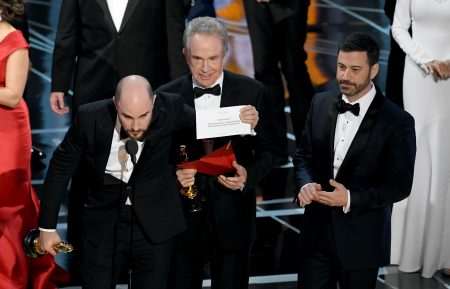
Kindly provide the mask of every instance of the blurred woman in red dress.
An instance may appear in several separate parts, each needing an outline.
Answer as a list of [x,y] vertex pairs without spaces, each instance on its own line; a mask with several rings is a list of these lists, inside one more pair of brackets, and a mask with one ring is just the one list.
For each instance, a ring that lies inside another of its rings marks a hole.
[[28,108],[22,97],[30,65],[28,53],[28,45],[21,33],[8,22],[23,13],[24,7],[21,0],[0,0],[0,140],[0,288],[29,289],[49,289],[58,288],[52,282],[56,266],[52,256],[48,255],[36,259],[32,259],[26,256],[22,248],[22,239],[30,229],[37,227],[38,199],[31,185],[31,171],[30,167],[31,149],[31,134]]

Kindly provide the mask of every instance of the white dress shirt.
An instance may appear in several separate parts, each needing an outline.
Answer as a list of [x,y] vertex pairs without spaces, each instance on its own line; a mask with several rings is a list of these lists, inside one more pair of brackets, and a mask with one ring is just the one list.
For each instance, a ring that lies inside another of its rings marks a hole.
[[[336,123],[334,143],[333,177],[335,178],[339,169],[358,130],[367,111],[375,96],[376,92],[375,86],[371,82],[372,88],[368,93],[351,104],[359,103],[360,107],[360,111],[358,116],[355,116],[352,112],[348,111],[342,114],[338,114]],[[347,206],[343,208],[345,213],[350,212],[350,193],[348,190],[348,197]],[[345,102],[350,103],[344,94],[342,98]]]
[[[115,128],[113,132],[113,136],[110,153],[107,164],[105,169],[105,173],[110,175],[124,182],[124,183],[128,183],[134,168],[130,155],[126,152],[125,147],[125,143],[127,139],[120,139],[120,135],[121,125],[117,117]],[[142,150],[145,142],[137,141],[138,145],[138,150],[136,154],[136,162],[137,162],[142,152]],[[130,205],[132,204],[128,196],[125,204]]]
[[[115,128],[113,132],[113,136],[110,153],[107,164],[105,169],[105,173],[110,175],[126,183],[128,183],[134,167],[130,155],[126,152],[125,147],[125,143],[127,139],[120,139],[120,135],[121,125],[117,118]],[[144,142],[140,141],[137,141],[138,145],[138,150],[136,154],[136,162],[137,162],[142,152]]]
[[108,7],[115,26],[117,31],[121,30],[120,29],[123,18],[126,8],[128,1],[129,0],[107,0]]

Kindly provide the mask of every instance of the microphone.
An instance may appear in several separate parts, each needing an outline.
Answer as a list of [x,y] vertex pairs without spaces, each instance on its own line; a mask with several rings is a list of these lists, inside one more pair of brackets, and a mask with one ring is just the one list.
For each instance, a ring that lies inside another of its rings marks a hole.
[[130,155],[131,159],[132,162],[135,167],[136,163],[136,155],[138,151],[138,144],[136,140],[129,138],[131,139],[126,140],[125,144],[125,148],[126,152]]
[[[125,141],[125,149],[126,151],[130,156],[134,167],[136,164],[136,155],[138,151],[138,145],[137,141],[131,138],[130,138]],[[133,222],[134,222],[133,218],[134,214],[131,214],[131,224],[130,233],[129,252],[130,256],[132,256],[133,234],[133,226],[134,226]],[[131,203],[131,209],[134,213],[134,191],[132,190],[128,192],[127,203],[129,199]],[[129,277],[128,289],[131,289],[132,287],[131,281],[132,277],[132,268],[131,265],[128,269]]]

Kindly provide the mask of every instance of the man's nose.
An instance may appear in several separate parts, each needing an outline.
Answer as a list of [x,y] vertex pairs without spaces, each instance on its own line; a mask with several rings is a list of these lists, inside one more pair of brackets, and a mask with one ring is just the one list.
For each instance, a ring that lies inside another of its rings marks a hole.
[[209,65],[208,61],[203,61],[201,67],[202,72],[207,72],[209,67]]
[[131,123],[131,127],[132,131],[137,131],[138,129],[138,124],[136,120],[133,120]]
[[342,74],[342,79],[346,80],[350,79],[350,74],[349,69],[345,69]]

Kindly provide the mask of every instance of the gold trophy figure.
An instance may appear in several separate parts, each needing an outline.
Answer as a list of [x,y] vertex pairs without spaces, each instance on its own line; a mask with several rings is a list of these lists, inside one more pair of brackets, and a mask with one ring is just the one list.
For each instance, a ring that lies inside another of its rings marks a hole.
[[[44,250],[43,250],[38,241],[40,233],[39,229],[31,229],[24,238],[23,245],[24,250],[27,256],[34,258],[39,257],[48,253]],[[68,253],[73,251],[72,245],[62,241],[52,244],[53,249],[58,253],[62,252],[63,253]]]
[[[180,185],[179,191],[181,195],[185,196],[188,204],[189,210],[192,213],[197,212],[202,210],[202,208],[201,204],[199,200],[199,191],[196,185],[195,184],[186,188]],[[180,145],[179,147],[180,151],[180,155],[181,163],[189,162],[188,161],[188,157],[187,150],[185,145]]]

